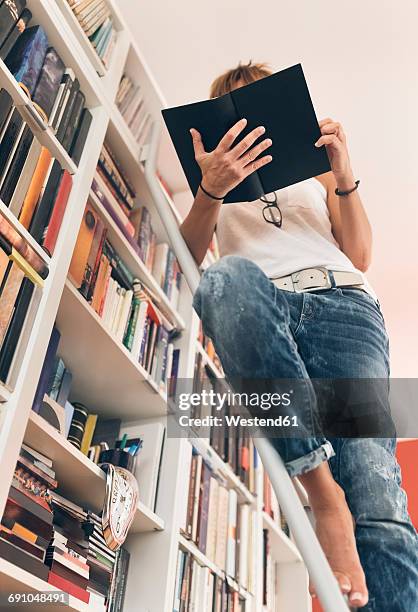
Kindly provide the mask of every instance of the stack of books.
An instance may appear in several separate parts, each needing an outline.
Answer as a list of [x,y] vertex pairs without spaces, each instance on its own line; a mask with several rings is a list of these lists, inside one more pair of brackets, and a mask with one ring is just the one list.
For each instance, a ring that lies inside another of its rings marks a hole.
[[[13,75],[21,88],[32,101],[33,105],[45,123],[49,124],[56,137],[75,162],[79,163],[92,120],[91,114],[85,107],[85,96],[81,90],[79,82],[71,68],[66,68],[65,64],[53,46],[49,43],[47,35],[41,26],[37,25],[25,29],[20,35],[5,59],[6,66]],[[28,129],[15,113],[9,114],[12,120],[11,126],[17,123],[14,131],[24,137],[27,150],[32,149],[32,139],[28,134]],[[7,7],[10,3],[5,3],[0,8]],[[7,127],[9,134],[10,139],[10,127]],[[38,149],[38,160],[41,153]],[[44,166],[48,161],[44,160]]]
[[174,328],[155,304],[151,295],[142,283],[133,276],[106,237],[106,228],[92,205],[88,203],[84,215],[69,270],[69,279],[101,318],[106,326],[116,338],[126,346],[133,356],[150,374],[161,390],[166,391],[168,379],[177,372],[172,372],[174,349],[171,339],[176,333]]
[[116,40],[116,31],[113,22],[110,10],[107,4],[106,0],[67,0],[67,1],[85,34],[105,67],[109,66],[110,61]]
[[140,86],[135,84],[127,74],[122,76],[116,98],[116,104],[134,138],[141,148],[148,143],[149,136],[152,123],[152,118],[146,107]]
[[182,529],[185,537],[195,542],[200,551],[222,571],[228,576],[236,580],[241,586],[253,593],[255,583],[255,569],[254,564],[257,528],[255,511],[247,504],[239,504],[237,494],[234,489],[228,489],[219,477],[213,473],[210,467],[194,449],[191,459],[189,488],[186,513]]
[[53,515],[49,502],[49,492],[57,488],[57,483],[51,460],[28,446],[23,444],[17,463],[0,527],[0,555],[16,565],[48,582],[49,568],[45,563],[47,550],[53,534]]
[[179,550],[178,555],[173,612],[191,612],[195,610],[202,612],[246,612],[245,601],[235,589],[228,580],[212,573],[209,568],[199,564],[190,553]]

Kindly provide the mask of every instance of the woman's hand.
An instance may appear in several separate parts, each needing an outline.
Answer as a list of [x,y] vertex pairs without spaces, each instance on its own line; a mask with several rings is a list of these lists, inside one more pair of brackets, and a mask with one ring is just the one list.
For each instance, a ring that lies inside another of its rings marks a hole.
[[319,122],[319,125],[322,135],[315,144],[316,147],[325,146],[330,160],[331,168],[339,188],[344,189],[354,187],[354,178],[352,173],[346,139],[343,129],[340,123],[336,122],[329,118],[326,118]]
[[272,144],[271,139],[266,139],[254,146],[255,141],[265,132],[265,128],[260,126],[253,130],[237,144],[233,146],[235,140],[244,129],[247,123],[247,119],[240,119],[223,137],[214,151],[206,152],[199,132],[193,127],[190,131],[192,136],[195,158],[201,170],[203,188],[209,193],[217,198],[224,196],[251,174],[272,160],[272,155],[258,156]]

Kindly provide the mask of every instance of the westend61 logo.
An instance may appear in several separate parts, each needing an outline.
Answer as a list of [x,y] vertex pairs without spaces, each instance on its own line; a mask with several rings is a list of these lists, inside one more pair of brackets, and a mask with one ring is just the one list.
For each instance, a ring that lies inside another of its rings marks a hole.
[[195,392],[189,393],[180,393],[178,397],[178,408],[183,411],[186,411],[200,406],[209,407],[217,411],[221,411],[229,406],[239,406],[249,408],[258,408],[266,411],[280,406],[285,407],[289,406],[291,402],[291,392],[279,394],[280,393],[238,393],[230,391],[222,393],[219,393],[212,390],[203,390],[199,393]]

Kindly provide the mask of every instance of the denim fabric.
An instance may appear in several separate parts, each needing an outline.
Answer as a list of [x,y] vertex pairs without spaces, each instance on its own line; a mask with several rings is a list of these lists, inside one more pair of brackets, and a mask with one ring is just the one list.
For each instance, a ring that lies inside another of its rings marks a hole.
[[299,414],[299,438],[276,437],[272,440],[291,477],[309,471],[325,460],[329,460],[334,477],[344,490],[355,521],[358,546],[370,593],[370,602],[363,609],[368,612],[418,612],[418,539],[407,512],[405,492],[401,489],[399,469],[394,454],[396,443],[394,438],[328,438],[320,434],[322,419],[318,407],[318,397],[310,379],[375,378],[386,380],[389,376],[389,343],[379,305],[369,294],[355,289],[332,288],[321,292],[297,294],[277,289],[256,264],[242,257],[228,256],[211,266],[204,274],[194,299],[194,306],[201,319],[205,333],[212,339],[228,379],[304,379],[303,391],[297,405],[286,408],[286,414]]

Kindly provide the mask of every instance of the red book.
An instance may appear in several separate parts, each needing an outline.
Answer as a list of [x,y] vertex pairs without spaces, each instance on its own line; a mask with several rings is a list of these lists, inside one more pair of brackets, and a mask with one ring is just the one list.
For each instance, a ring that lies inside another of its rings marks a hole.
[[72,186],[72,178],[68,171],[65,169],[60,183],[53,209],[43,240],[43,247],[51,257],[54,251],[59,232]]
[[51,571],[48,574],[48,583],[69,594],[77,598],[86,603],[90,603],[89,602],[90,593],[81,588],[70,581],[65,579]]

